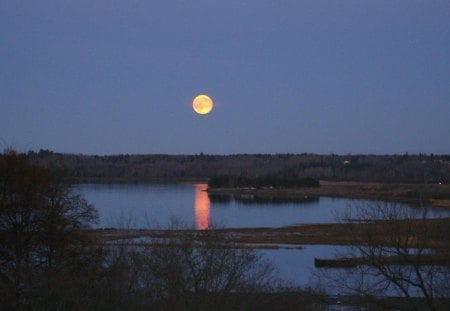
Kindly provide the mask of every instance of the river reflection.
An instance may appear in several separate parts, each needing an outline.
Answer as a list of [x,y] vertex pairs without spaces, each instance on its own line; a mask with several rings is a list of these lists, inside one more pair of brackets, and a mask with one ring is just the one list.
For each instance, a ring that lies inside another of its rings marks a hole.
[[206,193],[207,188],[207,184],[195,184],[195,201],[194,205],[196,229],[201,230],[205,230],[209,228],[210,222],[210,201],[207,191]]
[[[296,200],[282,200],[274,198],[242,197],[208,197],[207,184],[81,184],[76,186],[75,190],[86,198],[99,212],[99,222],[96,227],[107,228],[107,227],[144,229],[155,228],[165,228],[174,218],[180,220],[188,226],[193,226],[199,229],[207,229],[215,225],[222,227],[235,228],[278,227],[299,224],[324,223],[332,223],[338,221],[345,212],[359,206],[366,206],[378,202],[325,197]],[[427,217],[449,217],[449,210],[437,209],[427,209]]]

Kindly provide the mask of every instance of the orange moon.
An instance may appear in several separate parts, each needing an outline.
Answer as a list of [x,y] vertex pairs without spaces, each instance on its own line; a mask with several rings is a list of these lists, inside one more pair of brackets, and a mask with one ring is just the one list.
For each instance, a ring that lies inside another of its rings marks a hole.
[[195,112],[202,115],[210,113],[213,107],[213,102],[211,98],[209,96],[205,95],[199,95],[194,98],[193,103],[192,105]]

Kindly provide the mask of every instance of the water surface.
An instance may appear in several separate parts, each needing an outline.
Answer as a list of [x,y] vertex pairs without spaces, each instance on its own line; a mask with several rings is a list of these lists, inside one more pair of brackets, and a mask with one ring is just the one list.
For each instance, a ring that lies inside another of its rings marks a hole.
[[[266,202],[260,201],[227,199],[221,200],[211,200],[205,190],[207,186],[203,184],[81,184],[76,186],[75,190],[79,192],[99,210],[100,221],[97,227],[154,228],[166,228],[172,219],[176,219],[187,226],[199,229],[205,229],[212,226],[235,228],[250,227],[276,227],[299,224],[314,223],[330,223],[341,217],[354,207],[367,205],[371,201],[323,197],[318,199],[298,202],[290,201]],[[427,210],[430,217],[435,217],[439,215],[449,215],[448,211],[436,209]]]

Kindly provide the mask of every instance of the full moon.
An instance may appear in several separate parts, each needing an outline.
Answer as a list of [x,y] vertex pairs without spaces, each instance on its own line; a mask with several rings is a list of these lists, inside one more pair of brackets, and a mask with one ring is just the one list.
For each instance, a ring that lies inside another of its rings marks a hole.
[[205,95],[199,95],[194,98],[193,103],[192,105],[195,112],[202,115],[207,114],[211,111],[213,107],[213,103],[212,99],[209,96]]

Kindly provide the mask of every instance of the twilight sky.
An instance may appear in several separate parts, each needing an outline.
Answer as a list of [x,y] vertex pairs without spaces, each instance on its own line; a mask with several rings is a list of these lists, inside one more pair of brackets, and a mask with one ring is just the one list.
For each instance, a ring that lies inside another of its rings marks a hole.
[[[203,152],[210,154],[251,153],[405,153],[450,153],[450,1],[298,1],[265,1],[147,0],[32,1],[2,0],[0,4],[0,149],[12,147],[20,151],[46,149],[62,152],[95,154],[146,153],[190,154]],[[192,99],[199,93],[207,93],[215,102],[214,110],[206,116],[195,115],[191,106]]]

